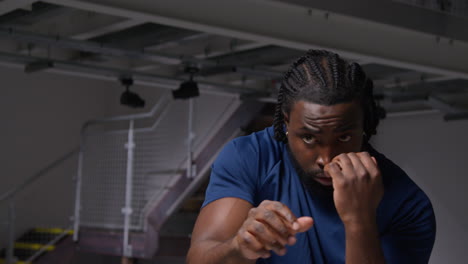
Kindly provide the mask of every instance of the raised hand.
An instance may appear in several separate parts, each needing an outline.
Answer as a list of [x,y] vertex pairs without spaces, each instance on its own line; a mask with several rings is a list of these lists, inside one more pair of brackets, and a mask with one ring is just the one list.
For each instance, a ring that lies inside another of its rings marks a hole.
[[384,191],[381,174],[375,158],[370,156],[368,152],[362,152],[358,153],[351,153],[341,154],[337,156],[328,164],[324,168],[325,173],[332,177],[333,182],[335,206],[340,217],[345,225],[352,224],[365,224],[369,221],[375,221],[376,214],[376,210],[383,196]]
[[265,258],[270,257],[270,250],[274,251],[277,255],[282,255],[286,254],[286,245],[293,245],[296,241],[295,235],[300,232],[306,232],[313,224],[313,219],[310,217],[304,217],[296,218],[287,206],[279,202],[264,200],[258,207],[250,209],[248,217],[244,222],[233,241],[238,251],[244,258],[251,259]]

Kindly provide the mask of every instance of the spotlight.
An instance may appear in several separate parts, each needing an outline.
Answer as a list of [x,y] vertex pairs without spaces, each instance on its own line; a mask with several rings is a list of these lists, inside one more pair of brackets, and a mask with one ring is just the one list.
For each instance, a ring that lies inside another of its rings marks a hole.
[[194,74],[198,72],[198,68],[192,67],[186,67],[185,72],[190,74],[190,80],[184,82],[180,84],[180,87],[176,90],[172,91],[173,97],[175,99],[187,99],[199,96],[199,92],[198,85],[193,79]]
[[121,94],[120,101],[121,104],[124,105],[134,108],[143,108],[145,105],[145,101],[136,93],[130,92],[129,88],[133,83],[134,82],[132,78],[121,78],[120,81],[122,85],[126,87],[126,91],[125,91]]

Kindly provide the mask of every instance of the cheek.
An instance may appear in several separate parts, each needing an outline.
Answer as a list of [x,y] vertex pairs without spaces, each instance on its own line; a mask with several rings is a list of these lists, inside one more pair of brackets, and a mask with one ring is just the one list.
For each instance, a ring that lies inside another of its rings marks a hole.
[[312,165],[315,161],[317,157],[317,153],[318,152],[314,151],[313,147],[308,146],[301,140],[303,139],[293,139],[295,140],[291,140],[289,144],[290,148],[294,155],[296,159],[303,168]]

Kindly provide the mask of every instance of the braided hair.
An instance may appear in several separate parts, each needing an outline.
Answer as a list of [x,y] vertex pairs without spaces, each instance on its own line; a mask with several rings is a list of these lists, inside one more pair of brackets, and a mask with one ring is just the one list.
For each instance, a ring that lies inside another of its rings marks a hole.
[[364,115],[364,141],[367,142],[371,136],[376,134],[376,129],[380,118],[384,117],[384,110],[378,106],[373,96],[373,82],[366,75],[359,64],[347,62],[334,53],[323,50],[310,50],[305,55],[296,60],[285,74],[278,93],[278,99],[275,111],[274,120],[275,139],[286,143],[287,139],[284,129],[284,113],[289,114],[293,104],[298,101],[302,100],[323,105],[333,105],[341,103],[350,102],[357,99],[361,103]]

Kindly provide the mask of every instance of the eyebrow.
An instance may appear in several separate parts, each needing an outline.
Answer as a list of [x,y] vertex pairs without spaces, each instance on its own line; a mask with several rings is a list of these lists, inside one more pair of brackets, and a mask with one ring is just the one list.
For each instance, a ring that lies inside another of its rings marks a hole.
[[335,130],[334,128],[334,132],[342,132],[354,129],[358,126],[357,125],[354,121],[353,123],[350,123],[338,126]]
[[304,126],[299,129],[304,130],[311,133],[321,133],[321,130],[318,128],[310,126]]
[[[343,132],[354,129],[358,126],[357,125],[356,123],[349,123],[347,124],[341,125],[334,129],[334,132]],[[299,129],[306,131],[310,133],[315,133],[319,134],[323,132],[318,128],[310,126],[305,126],[305,125]]]

